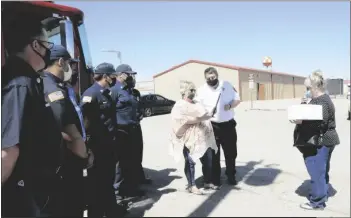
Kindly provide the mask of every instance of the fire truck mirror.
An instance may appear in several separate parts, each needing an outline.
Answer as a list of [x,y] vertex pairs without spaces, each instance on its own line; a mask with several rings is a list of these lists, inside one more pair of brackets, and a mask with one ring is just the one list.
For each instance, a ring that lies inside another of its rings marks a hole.
[[67,50],[70,53],[71,57],[75,58],[74,45],[74,38],[73,25],[71,21],[69,20],[61,20],[60,23],[60,27],[61,43]]

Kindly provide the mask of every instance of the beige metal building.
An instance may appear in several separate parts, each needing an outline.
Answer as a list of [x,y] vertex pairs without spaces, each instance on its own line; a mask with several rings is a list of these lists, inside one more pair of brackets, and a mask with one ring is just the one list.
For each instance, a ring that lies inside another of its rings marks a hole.
[[142,95],[147,94],[153,94],[154,92],[154,82],[152,81],[137,81],[135,85],[135,88],[139,90]]
[[[273,72],[258,69],[254,69],[221,64],[194,60],[190,60],[188,61],[156,75],[154,75],[154,90],[156,94],[162,95],[170,99],[175,100],[180,98],[179,88],[181,79],[191,81],[198,87],[205,83],[204,76],[204,70],[209,67],[215,67],[219,74],[220,79],[228,81],[237,89],[243,101],[254,100],[266,100],[281,99],[298,98],[302,97],[305,91],[304,82],[305,77],[283,73]],[[254,74],[254,88],[252,91],[249,87],[249,74]]]

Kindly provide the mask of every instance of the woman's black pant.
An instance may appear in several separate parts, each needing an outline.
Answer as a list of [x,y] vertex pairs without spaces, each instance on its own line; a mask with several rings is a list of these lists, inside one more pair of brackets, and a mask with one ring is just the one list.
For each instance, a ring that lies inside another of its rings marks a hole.
[[[185,146],[184,145],[183,153],[185,160],[185,165],[184,170],[188,183],[189,187],[197,185],[195,183],[195,164],[196,164],[192,159],[189,154],[189,149]],[[200,158],[200,160],[202,164],[202,170],[204,179],[204,183],[207,184],[211,183],[212,179],[212,149],[208,148],[204,155]]]

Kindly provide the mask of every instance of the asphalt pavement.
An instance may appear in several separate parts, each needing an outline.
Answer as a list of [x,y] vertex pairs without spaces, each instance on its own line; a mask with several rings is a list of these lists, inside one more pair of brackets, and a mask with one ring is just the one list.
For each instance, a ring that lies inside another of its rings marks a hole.
[[[331,159],[330,181],[331,185],[331,196],[327,203],[327,208],[323,211],[307,211],[300,208],[299,204],[305,202],[309,187],[309,177],[301,155],[297,149],[292,146],[292,137],[294,126],[288,121],[286,108],[290,105],[299,103],[298,99],[292,100],[256,101],[252,103],[244,102],[235,109],[237,123],[238,141],[237,175],[238,185],[234,187],[227,185],[223,170],[222,172],[223,185],[220,191],[209,192],[202,196],[191,195],[185,191],[186,181],[183,170],[184,162],[176,163],[168,153],[169,143],[168,139],[170,128],[170,115],[161,115],[145,118],[142,122],[142,127],[144,138],[144,159],[143,163],[146,172],[153,180],[153,184],[144,187],[147,192],[147,197],[135,202],[130,210],[129,216],[176,216],[180,217],[205,216],[288,216],[343,217],[350,217],[350,121],[346,120],[347,116],[348,99],[335,99],[337,129],[341,142],[335,149]],[[196,173],[197,181],[201,184],[201,162],[196,164]],[[222,151],[222,171],[225,165]]]

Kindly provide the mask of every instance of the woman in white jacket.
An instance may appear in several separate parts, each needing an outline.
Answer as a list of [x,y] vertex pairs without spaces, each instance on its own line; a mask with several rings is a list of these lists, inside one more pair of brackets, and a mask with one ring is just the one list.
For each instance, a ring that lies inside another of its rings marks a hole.
[[199,194],[203,193],[196,187],[195,180],[195,163],[199,158],[202,163],[202,168],[204,179],[204,189],[218,189],[211,183],[212,177],[211,173],[212,165],[212,149],[217,152],[217,148],[212,126],[209,120],[213,116],[213,111],[211,112],[206,111],[202,105],[194,102],[196,91],[195,85],[191,82],[185,81],[181,81],[181,91],[182,99],[178,100],[174,106],[171,113],[172,125],[172,129],[170,137],[171,145],[171,153],[174,157],[176,161],[180,161],[182,153],[185,159],[185,166],[184,170],[188,183],[187,189],[190,193]]

